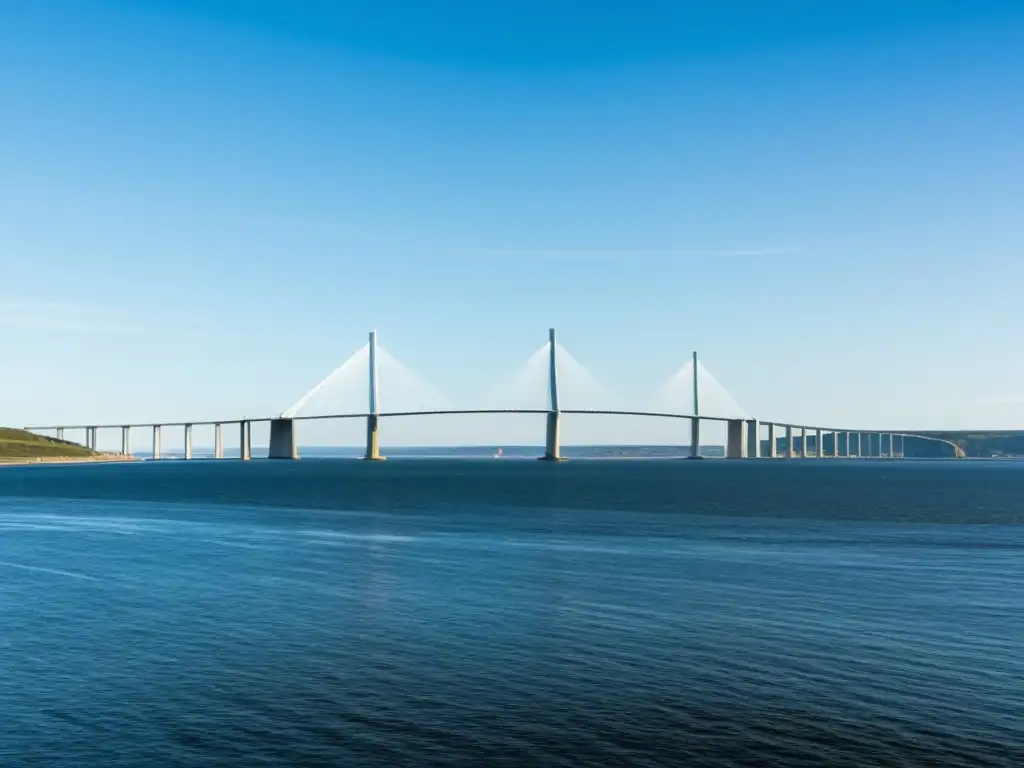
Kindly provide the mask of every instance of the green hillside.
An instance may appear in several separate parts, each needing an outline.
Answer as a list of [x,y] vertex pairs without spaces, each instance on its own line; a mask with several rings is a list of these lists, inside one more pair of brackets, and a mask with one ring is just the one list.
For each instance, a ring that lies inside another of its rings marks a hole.
[[0,461],[18,461],[38,459],[86,458],[98,455],[98,453],[80,445],[57,439],[38,435],[18,429],[0,427]]

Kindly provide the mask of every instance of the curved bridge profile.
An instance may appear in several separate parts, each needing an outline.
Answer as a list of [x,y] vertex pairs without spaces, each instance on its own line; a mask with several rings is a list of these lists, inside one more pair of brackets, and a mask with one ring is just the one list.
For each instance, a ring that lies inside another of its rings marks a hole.
[[[364,419],[367,425],[365,459],[380,460],[379,429],[381,420],[408,417],[499,414],[524,414],[545,415],[546,423],[543,460],[561,460],[560,425],[562,415],[623,416],[690,421],[690,458],[700,458],[700,425],[705,422],[724,422],[727,428],[726,458],[826,457],[903,457],[906,437],[949,445],[955,458],[966,458],[966,452],[953,441],[913,431],[866,430],[791,423],[701,414],[697,378],[698,362],[695,352],[693,358],[693,391],[692,412],[601,409],[568,409],[560,408],[555,330],[550,329],[547,350],[548,408],[485,408],[384,411],[379,408],[376,333],[372,331],[365,346],[279,416],[206,421],[31,427],[25,429],[36,432],[55,432],[58,439],[64,439],[66,431],[81,430],[84,435],[83,445],[95,450],[100,429],[121,429],[121,454],[130,454],[130,433],[133,428],[152,429],[153,459],[161,458],[163,428],[179,427],[183,430],[185,459],[192,459],[192,431],[195,426],[214,426],[214,457],[223,459],[223,426],[233,426],[239,430],[239,458],[251,458],[251,428],[253,423],[270,422],[269,458],[297,459],[296,421]],[[303,416],[299,412],[325,385],[364,351],[368,354],[367,411]]]

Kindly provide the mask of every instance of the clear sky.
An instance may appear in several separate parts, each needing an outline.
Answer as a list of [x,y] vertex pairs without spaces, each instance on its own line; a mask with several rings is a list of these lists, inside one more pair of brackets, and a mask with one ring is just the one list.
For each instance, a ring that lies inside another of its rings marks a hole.
[[0,423],[225,418],[279,413],[365,342],[372,327],[390,352],[456,403],[475,402],[524,363],[556,325],[561,343],[624,405],[645,402],[696,350],[744,410],[758,418],[900,428],[1024,427],[1024,214],[1024,3],[932,0],[529,1],[351,2],[252,0],[5,0],[0,18]]

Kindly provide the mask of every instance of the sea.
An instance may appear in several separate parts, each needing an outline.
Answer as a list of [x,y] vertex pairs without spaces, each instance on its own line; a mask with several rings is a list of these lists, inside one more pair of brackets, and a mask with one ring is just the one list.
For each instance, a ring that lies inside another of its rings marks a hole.
[[555,465],[526,459],[393,458],[383,463],[312,457],[297,462],[175,461],[0,468],[0,766],[8,767],[268,766],[1024,766],[1024,462],[878,460],[720,461],[578,459]]

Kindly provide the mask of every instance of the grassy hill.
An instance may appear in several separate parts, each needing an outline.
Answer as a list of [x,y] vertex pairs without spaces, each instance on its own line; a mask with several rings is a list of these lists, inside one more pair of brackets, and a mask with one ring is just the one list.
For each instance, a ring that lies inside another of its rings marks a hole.
[[82,458],[95,457],[99,453],[80,445],[57,439],[38,435],[18,429],[0,427],[0,462],[8,461],[29,461],[37,459]]

